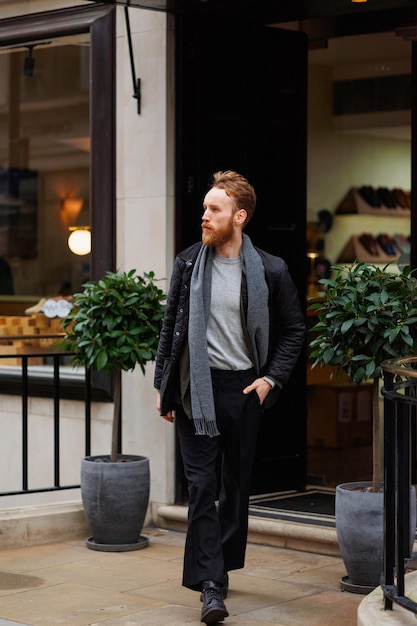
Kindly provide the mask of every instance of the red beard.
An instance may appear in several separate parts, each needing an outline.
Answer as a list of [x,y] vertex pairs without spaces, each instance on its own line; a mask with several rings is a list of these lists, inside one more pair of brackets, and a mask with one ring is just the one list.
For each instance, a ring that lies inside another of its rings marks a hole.
[[223,245],[227,243],[232,239],[234,230],[233,227],[233,218],[231,218],[228,224],[222,227],[217,228],[212,228],[209,230],[203,230],[202,235],[202,240],[205,245],[209,247],[215,247]]

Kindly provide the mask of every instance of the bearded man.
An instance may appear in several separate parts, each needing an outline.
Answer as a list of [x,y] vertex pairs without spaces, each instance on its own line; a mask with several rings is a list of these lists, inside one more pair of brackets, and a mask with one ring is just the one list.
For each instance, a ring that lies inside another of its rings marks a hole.
[[[232,171],[214,173],[212,186],[204,198],[202,222],[202,240],[179,254],[175,261],[157,355],[154,386],[157,390],[157,410],[165,420],[176,424],[189,494],[188,527],[184,555],[183,586],[201,592],[202,608],[201,621],[207,624],[224,620],[228,615],[224,602],[228,592],[228,572],[244,567],[248,525],[248,513],[251,476],[261,412],[275,402],[298,359],[305,338],[305,326],[297,292],[284,261],[255,247],[243,230],[253,215],[256,203],[255,190],[243,176]],[[220,493],[217,474],[219,454],[221,458]]]

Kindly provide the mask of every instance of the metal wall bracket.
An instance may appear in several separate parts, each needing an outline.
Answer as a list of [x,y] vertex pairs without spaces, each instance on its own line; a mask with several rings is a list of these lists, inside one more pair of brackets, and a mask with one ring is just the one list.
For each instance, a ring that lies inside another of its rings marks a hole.
[[133,86],[133,96],[137,101],[137,113],[140,114],[141,112],[141,79],[136,77],[135,65],[133,51],[131,32],[128,8],[126,5],[124,8],[126,25],[127,37],[128,41],[130,61],[131,67]]

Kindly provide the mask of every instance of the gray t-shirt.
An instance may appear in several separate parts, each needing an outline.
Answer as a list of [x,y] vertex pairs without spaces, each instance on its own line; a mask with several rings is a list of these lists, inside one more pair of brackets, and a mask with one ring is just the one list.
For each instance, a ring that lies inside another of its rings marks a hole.
[[241,294],[242,262],[240,257],[234,258],[226,258],[216,254],[213,260],[210,314],[207,331],[207,342],[210,367],[225,370],[246,370],[253,367],[245,341],[242,327],[240,305]]

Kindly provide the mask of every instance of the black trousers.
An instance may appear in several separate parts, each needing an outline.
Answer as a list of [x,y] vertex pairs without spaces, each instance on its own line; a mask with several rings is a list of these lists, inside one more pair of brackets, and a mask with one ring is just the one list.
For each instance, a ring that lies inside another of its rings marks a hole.
[[[256,379],[255,370],[239,371],[211,370],[217,425],[221,436],[213,437],[195,435],[194,424],[180,407],[176,412],[176,422],[186,478],[188,482],[189,498],[188,528],[185,547],[183,578],[183,585],[194,590],[200,590],[205,579],[222,583],[225,572],[244,567],[248,525],[248,511],[251,477],[261,413],[259,398],[255,390],[246,396],[242,390]],[[217,472],[219,453],[221,460],[219,503],[216,508],[217,483]]]

